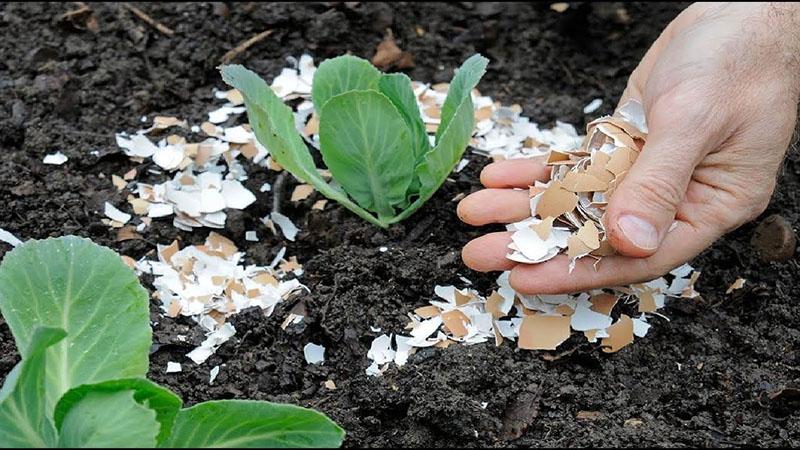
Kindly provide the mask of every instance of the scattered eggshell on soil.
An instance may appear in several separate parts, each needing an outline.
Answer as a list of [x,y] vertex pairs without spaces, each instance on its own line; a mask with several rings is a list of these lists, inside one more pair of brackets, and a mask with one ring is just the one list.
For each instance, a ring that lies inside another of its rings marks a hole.
[[[553,128],[542,129],[523,115],[520,105],[505,106],[475,91],[473,97],[476,121],[472,152],[499,160],[541,157],[552,167],[552,181],[531,186],[531,217],[508,227],[513,234],[509,258],[527,264],[542,262],[566,251],[573,257],[599,258],[612,253],[601,220],[604,206],[637,157],[648,132],[640,104],[624,104],[614,115],[590,122],[585,139],[572,125],[557,121]],[[564,296],[521,296],[508,285],[508,271],[497,278],[497,287],[485,297],[475,290],[438,285],[435,290],[438,298],[411,313],[407,336],[383,334],[374,340],[367,357],[372,361],[365,373],[380,376],[392,364],[403,366],[417,347],[467,345],[489,341],[499,345],[507,338],[522,348],[556,349],[574,331],[583,332],[592,343],[602,339],[607,351],[615,351],[648,333],[648,316],[664,306],[666,296],[693,298],[698,273],[686,265],[657,282]],[[152,157],[156,169],[149,174],[173,177],[159,184],[137,183],[129,200],[136,216],[173,216],[173,226],[189,231],[197,227],[225,228],[226,208],[245,208],[255,201],[255,196],[241,184],[248,178],[243,163],[282,171],[246,125],[217,125],[244,111],[242,94],[233,90],[214,93],[229,103],[209,113],[209,121],[194,129],[205,132],[206,141],[193,143],[173,135],[154,143],[141,131],[133,135],[117,134],[118,146],[138,163]],[[206,244],[180,249],[176,241],[170,246],[159,246],[159,261],[128,261],[140,271],[155,275],[154,283],[165,315],[192,317],[208,333],[205,341],[188,355],[199,365],[236,332],[225,319],[247,307],[259,306],[268,316],[285,297],[304,287],[296,279],[282,281],[284,274],[302,275],[302,267],[294,257],[286,261],[283,247],[269,267],[242,266],[242,254],[230,240],[209,235]],[[318,120],[309,97],[315,68],[312,57],[303,54],[293,67],[285,69],[270,85],[284,100],[300,98],[294,107],[296,128],[312,146],[318,147]],[[435,134],[449,85],[413,82],[414,94],[428,131]],[[277,227],[292,242],[299,231],[289,218],[275,211],[261,220],[275,231]],[[152,129],[186,125],[184,120],[156,117]],[[290,200],[297,203],[314,193],[310,185],[298,185]],[[291,312],[282,323],[283,328],[301,322],[306,314]],[[648,311],[635,318],[612,313],[616,310],[633,311],[637,307]],[[120,227],[128,220],[119,210],[108,222]],[[602,106],[602,99],[596,99],[585,107],[587,115]],[[255,229],[245,233],[245,241],[256,241]],[[126,182],[138,177],[135,168],[123,177]],[[313,209],[324,209],[327,199],[314,202]],[[458,173],[470,160],[465,157],[455,168]],[[321,350],[307,346],[313,359]],[[260,192],[267,192],[272,186],[263,182]]]
[[0,228],[0,241],[10,244],[13,248],[23,243],[22,241],[11,233],[6,230]]
[[314,192],[314,187],[308,184],[300,184],[295,187],[291,196],[291,202],[298,202],[307,198]]
[[123,212],[118,209],[108,202],[104,202],[104,215],[113,221],[123,224],[127,223],[131,219],[131,215]]
[[215,110],[208,113],[208,121],[213,124],[218,124],[227,121],[230,115],[239,114],[245,112],[245,107],[241,106],[223,106]]
[[286,216],[282,214],[277,212],[273,212],[268,216],[270,220],[276,224],[281,230],[284,236],[290,241],[294,241],[299,230],[290,219]]
[[214,366],[209,372],[209,384],[213,384],[219,374],[220,370],[220,366]]
[[617,352],[624,347],[632,343],[634,338],[634,325],[632,319],[628,316],[623,314],[616,323],[607,328],[608,337],[603,339],[602,342],[604,352],[609,353]]
[[742,278],[737,278],[728,288],[726,291],[726,295],[731,293],[735,290],[740,289],[745,285],[746,280]]
[[49,154],[44,157],[43,162],[44,164],[53,165],[61,165],[65,163],[69,158],[59,151],[53,154]]
[[324,360],[325,347],[323,346],[312,343],[308,343],[303,347],[304,355],[305,359],[308,364],[322,364]]
[[602,106],[603,102],[604,101],[600,98],[595,98],[583,108],[583,113],[586,114],[590,114],[596,111]]
[[[241,262],[243,255],[232,241],[221,235],[211,232],[203,245],[181,248],[176,240],[170,246],[158,245],[158,261],[144,260],[135,263],[137,271],[154,275],[153,285],[162,303],[162,311],[170,317],[189,316],[208,332],[207,339],[187,356],[197,364],[201,364],[235,333],[235,329],[225,319],[245,309],[256,306],[261,308],[265,315],[270,315],[276,305],[298,290],[306,288],[296,279],[281,281],[282,275],[270,268],[252,265],[244,266]],[[295,259],[293,266],[299,266]]]
[[522,322],[519,332],[519,337],[518,342],[519,348],[530,350],[555,350],[558,346],[569,338],[570,334],[570,318],[563,316],[551,316],[539,314],[524,316]]

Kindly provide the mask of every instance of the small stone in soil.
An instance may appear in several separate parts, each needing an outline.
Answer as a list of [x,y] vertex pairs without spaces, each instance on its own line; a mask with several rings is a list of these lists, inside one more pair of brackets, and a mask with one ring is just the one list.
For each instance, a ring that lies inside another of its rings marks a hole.
[[777,214],[773,214],[762,221],[756,228],[753,233],[751,240],[751,244],[764,261],[787,261],[793,257],[796,249],[796,235],[790,223],[783,217]]

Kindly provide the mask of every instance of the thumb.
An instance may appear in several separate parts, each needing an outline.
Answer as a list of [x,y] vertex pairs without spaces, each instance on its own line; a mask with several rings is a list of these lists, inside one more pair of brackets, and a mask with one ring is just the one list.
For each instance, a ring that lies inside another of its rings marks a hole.
[[622,255],[634,257],[647,257],[656,252],[674,222],[679,207],[683,201],[694,170],[706,153],[708,130],[703,130],[697,121],[693,123],[684,118],[680,118],[666,113],[660,123],[656,114],[649,114],[647,119],[654,119],[648,125],[650,132],[646,143],[637,158],[612,196],[607,207],[604,222],[610,243]]

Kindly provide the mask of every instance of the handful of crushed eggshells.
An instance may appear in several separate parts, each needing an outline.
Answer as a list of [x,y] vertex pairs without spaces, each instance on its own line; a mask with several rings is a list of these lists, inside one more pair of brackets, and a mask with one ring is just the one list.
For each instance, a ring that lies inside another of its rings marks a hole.
[[508,226],[509,231],[514,231],[509,248],[513,251],[506,256],[516,262],[531,264],[544,262],[565,251],[570,260],[569,271],[573,270],[577,259],[589,257],[599,261],[602,257],[615,253],[607,239],[603,219],[606,205],[643,147],[647,134],[647,129],[643,107],[637,100],[629,100],[612,115],[599,118],[588,124],[586,136],[580,148],[564,151],[550,149],[545,163],[552,167],[551,180],[546,183],[537,181],[530,189],[530,204],[532,217]]

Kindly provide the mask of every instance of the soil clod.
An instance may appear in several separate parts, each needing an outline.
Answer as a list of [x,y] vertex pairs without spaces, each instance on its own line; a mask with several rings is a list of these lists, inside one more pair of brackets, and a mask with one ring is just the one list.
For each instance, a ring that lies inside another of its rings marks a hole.
[[790,223],[783,216],[774,214],[764,219],[756,228],[753,233],[751,240],[751,244],[764,260],[769,261],[783,262],[792,258],[795,253],[797,241],[796,235]]
[[527,389],[515,398],[512,398],[511,402],[507,408],[503,419],[503,423],[500,437],[504,440],[515,440],[522,436],[526,429],[532,425],[537,419],[539,410],[541,395],[540,385],[530,385]]

